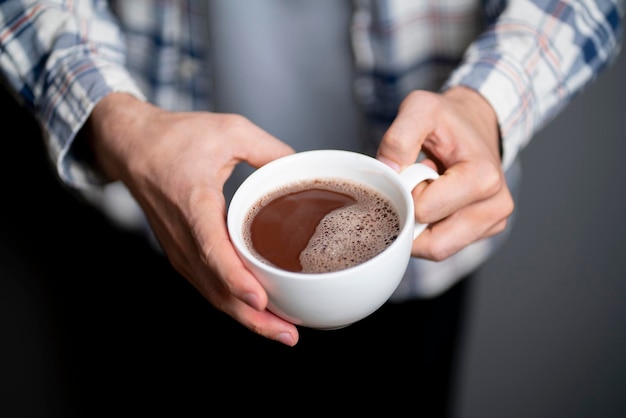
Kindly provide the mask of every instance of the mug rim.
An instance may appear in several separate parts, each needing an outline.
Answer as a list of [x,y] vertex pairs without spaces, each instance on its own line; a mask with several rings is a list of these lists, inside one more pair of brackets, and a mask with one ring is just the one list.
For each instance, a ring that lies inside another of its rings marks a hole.
[[[411,192],[404,187],[397,172],[376,158],[358,152],[338,149],[321,149],[293,153],[270,162],[260,167],[250,174],[237,188],[230,202],[227,212],[227,231],[232,244],[241,255],[245,261],[251,263],[256,267],[268,271],[271,275],[300,280],[330,280],[345,275],[350,275],[359,270],[366,269],[380,256],[401,244],[403,235],[413,233],[410,220],[401,219],[402,227],[397,237],[393,242],[377,255],[361,263],[344,269],[320,273],[305,273],[286,270],[261,260],[250,251],[243,239],[240,231],[243,226],[243,219],[250,210],[250,206],[244,209],[240,209],[238,219],[233,221],[232,214],[237,203],[243,194],[250,185],[260,180],[253,178],[257,172],[265,173],[271,170],[277,170],[281,165],[290,164],[295,160],[302,159],[309,159],[311,154],[318,159],[326,155],[345,156],[363,161],[382,171],[386,178],[393,183],[405,198],[403,203],[406,207],[407,216],[411,217],[414,213]],[[302,180],[294,179],[286,181],[280,185],[275,185],[253,198],[255,202],[266,194]],[[316,178],[331,179],[347,179],[337,174],[330,174],[322,177],[316,175]],[[391,200],[389,194],[376,187],[364,182],[363,185],[373,188],[377,191],[382,193]],[[232,237],[235,232],[238,237]],[[394,206],[398,203],[393,200]],[[358,181],[353,179],[349,181]]]

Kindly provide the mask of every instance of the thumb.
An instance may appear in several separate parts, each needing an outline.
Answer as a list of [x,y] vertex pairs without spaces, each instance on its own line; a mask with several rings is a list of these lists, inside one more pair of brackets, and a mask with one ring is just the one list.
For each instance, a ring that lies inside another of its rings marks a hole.
[[244,160],[257,169],[269,162],[281,157],[294,153],[295,151],[290,145],[276,138],[258,126],[255,125],[251,128],[255,131],[246,139],[250,139],[245,143],[244,156]]
[[425,140],[433,131],[435,126],[431,103],[437,100],[432,93],[421,91],[414,91],[400,105],[397,116],[383,136],[377,152],[376,158],[388,165],[398,173],[408,166],[416,162]]

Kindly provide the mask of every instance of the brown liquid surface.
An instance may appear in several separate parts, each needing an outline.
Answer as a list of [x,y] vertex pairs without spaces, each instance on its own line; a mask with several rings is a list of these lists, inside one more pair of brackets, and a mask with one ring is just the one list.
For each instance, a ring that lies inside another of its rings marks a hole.
[[333,210],[356,203],[355,199],[348,195],[328,190],[318,189],[308,189],[278,197],[270,202],[257,213],[251,224],[251,238],[253,246],[258,253],[273,264],[290,271],[302,271],[302,266],[299,257],[313,235],[317,226],[324,217]]
[[297,184],[266,196],[250,211],[244,232],[249,249],[261,259],[283,269],[295,272],[316,273],[339,270],[361,263],[381,252],[396,238],[399,228],[398,216],[390,203],[376,192],[355,184],[342,181],[311,181]]

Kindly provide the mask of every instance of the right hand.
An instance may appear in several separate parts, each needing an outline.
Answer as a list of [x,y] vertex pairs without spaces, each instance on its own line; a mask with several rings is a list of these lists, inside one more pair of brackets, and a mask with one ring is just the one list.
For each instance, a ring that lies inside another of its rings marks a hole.
[[503,232],[514,209],[514,202],[505,178],[500,155],[500,140],[496,112],[483,96],[471,89],[458,86],[441,93],[415,91],[408,95],[402,103],[397,116],[381,141],[377,157],[398,171],[415,162],[422,150],[427,157],[421,161],[440,173],[440,177],[432,183],[425,182],[417,186],[413,191],[416,219],[421,223],[428,224],[426,230],[417,237],[413,243],[412,256],[440,262],[477,241]]
[[267,311],[267,294],[254,276],[245,268],[230,241],[226,225],[226,204],[223,192],[223,186],[237,164],[245,162],[257,168],[273,160],[294,152],[292,148],[252,123],[243,116],[205,112],[170,112],[123,93],[111,93],[96,106],[86,126],[86,130],[96,162],[110,180],[118,180],[124,183],[142,208],[159,242],[172,265],[183,276],[217,309],[224,312],[255,333],[290,346],[297,344],[299,335],[296,326]]

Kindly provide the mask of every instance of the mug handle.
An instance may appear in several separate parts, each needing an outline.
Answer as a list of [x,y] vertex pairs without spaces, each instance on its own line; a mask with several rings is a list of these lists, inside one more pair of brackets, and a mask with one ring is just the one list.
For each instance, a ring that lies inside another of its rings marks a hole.
[[[411,192],[420,182],[427,180],[434,180],[440,177],[438,173],[427,165],[420,163],[414,163],[406,168],[401,172],[399,174],[402,182],[407,189]],[[422,233],[427,226],[428,225],[415,222],[413,237],[414,239]]]

